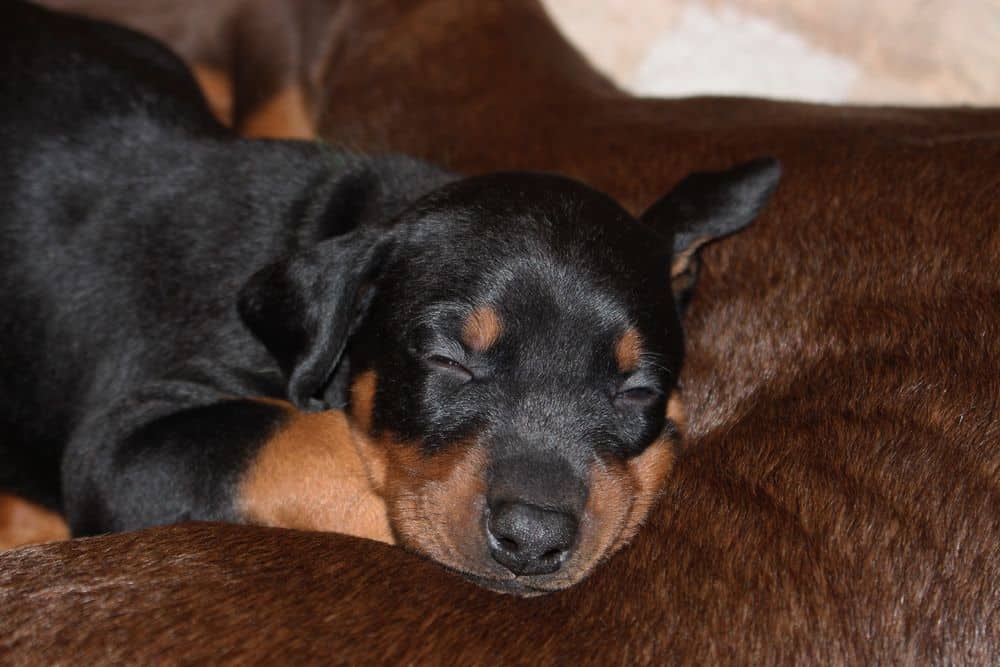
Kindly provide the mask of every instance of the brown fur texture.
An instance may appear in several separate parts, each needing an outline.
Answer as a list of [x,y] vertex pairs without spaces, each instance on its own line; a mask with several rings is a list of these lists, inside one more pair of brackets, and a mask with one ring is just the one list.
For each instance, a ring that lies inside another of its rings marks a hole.
[[250,661],[565,664],[989,664],[1000,654],[1000,430],[1000,111],[845,108],[738,99],[637,100],[624,96],[587,66],[529,0],[464,3],[433,0],[344,2],[344,17],[331,38],[338,54],[323,87],[345,103],[328,105],[321,121],[326,134],[361,148],[393,147],[472,171],[515,167],[563,171],[588,181],[640,210],[683,174],[769,152],[783,161],[786,177],[768,211],[740,239],[705,250],[699,287],[687,315],[688,355],[682,379],[688,412],[688,441],[667,482],[665,495],[631,545],[579,586],[539,599],[497,596],[401,550],[345,537],[240,526],[176,527],[14,550],[0,556],[0,663],[187,661],[236,664]]

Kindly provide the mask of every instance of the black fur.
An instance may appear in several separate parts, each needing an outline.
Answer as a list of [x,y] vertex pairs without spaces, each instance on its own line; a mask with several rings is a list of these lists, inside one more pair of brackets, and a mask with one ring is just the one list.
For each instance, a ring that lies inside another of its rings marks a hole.
[[[721,236],[747,224],[778,178],[772,162],[714,175],[691,204],[684,185],[670,204],[687,212],[680,227],[655,209],[638,224],[612,200],[578,183],[556,176],[512,173],[462,179],[404,157],[363,158],[337,153],[317,143],[242,140],[214,122],[189,73],[170,52],[133,32],[6,2],[0,21],[0,374],[0,485],[64,511],[77,535],[190,519],[241,520],[233,505],[236,483],[257,449],[282,419],[278,409],[240,397],[284,397],[305,410],[344,405],[350,379],[371,368],[380,374],[374,424],[420,443],[427,456],[474,432],[492,447],[494,475],[533,478],[515,487],[571,506],[582,503],[584,470],[596,451],[627,458],[641,452],[664,427],[664,404],[682,362],[682,335],[669,277],[674,240]],[[458,343],[462,319],[477,305],[493,305],[505,323],[501,342],[480,354]],[[629,325],[640,329],[647,353],[638,371],[622,377],[611,356],[615,338]],[[560,452],[559,463],[530,464],[544,452]],[[538,470],[560,469],[539,489]],[[736,204],[701,206],[708,192],[712,201]]]

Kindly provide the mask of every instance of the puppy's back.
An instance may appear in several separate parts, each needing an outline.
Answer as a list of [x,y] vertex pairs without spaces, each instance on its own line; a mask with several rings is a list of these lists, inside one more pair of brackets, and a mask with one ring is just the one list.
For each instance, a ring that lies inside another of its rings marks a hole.
[[[219,181],[235,171],[225,149],[229,132],[215,122],[186,66],[161,44],[125,29],[45,10],[17,0],[0,5],[0,350],[0,491],[16,493],[52,508],[59,508],[59,460],[64,446],[93,396],[123,387],[147,352],[136,344],[138,323],[150,321],[163,310],[162,299],[144,307],[135,290],[143,281],[161,284],[160,276],[147,270],[151,256],[168,256],[178,263],[176,247],[191,247],[178,220],[194,226],[214,217],[231,205],[218,194],[228,189],[202,187],[212,174]],[[111,350],[126,362],[111,363]]]

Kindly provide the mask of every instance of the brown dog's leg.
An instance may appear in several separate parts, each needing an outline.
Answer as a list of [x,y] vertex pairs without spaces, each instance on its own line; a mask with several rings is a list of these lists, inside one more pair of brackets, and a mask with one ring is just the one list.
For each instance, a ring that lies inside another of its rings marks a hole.
[[207,101],[210,109],[217,119],[228,127],[232,127],[234,122],[234,94],[232,81],[228,74],[217,68],[205,65],[195,65],[191,70]]
[[310,139],[316,138],[316,128],[306,103],[303,88],[295,83],[284,87],[249,111],[241,121],[237,129],[245,136],[268,138]]
[[246,137],[311,139],[317,136],[314,114],[309,95],[304,85],[321,51],[304,42],[310,30],[329,21],[330,8],[261,1],[246,2],[236,17],[234,28],[236,57],[233,63],[233,73],[236,95],[234,114],[234,128]]
[[65,540],[70,537],[67,525],[61,516],[47,509],[16,496],[0,493],[0,551],[25,545]]

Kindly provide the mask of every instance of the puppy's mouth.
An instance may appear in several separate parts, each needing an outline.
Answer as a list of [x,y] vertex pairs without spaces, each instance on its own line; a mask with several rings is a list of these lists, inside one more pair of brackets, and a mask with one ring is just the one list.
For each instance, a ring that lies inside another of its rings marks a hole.
[[[589,572],[589,568],[579,569],[580,563],[573,557],[557,572],[538,575],[525,574],[521,575],[504,568],[490,558],[488,550],[484,545],[477,545],[476,551],[482,552],[476,557],[459,549],[455,555],[459,558],[449,558],[447,562],[441,559],[435,559],[448,570],[477,585],[493,592],[521,597],[536,597],[560,591],[575,585],[584,579]],[[487,509],[480,522],[480,534],[485,534],[490,513]]]
[[536,597],[553,593],[563,589],[565,587],[554,587],[550,588],[532,584],[519,578],[505,579],[497,579],[459,570],[452,570],[459,575],[480,587],[484,588],[493,592],[521,597]]
[[566,572],[555,581],[544,580],[537,576],[527,575],[517,575],[484,560],[472,559],[466,554],[458,553],[459,558],[444,559],[408,544],[407,548],[425,557],[429,557],[447,570],[481,587],[493,592],[524,597],[536,597],[556,592],[572,586],[584,578],[568,576]]
[[[458,547],[451,541],[435,533],[436,537],[433,541],[438,547],[430,551],[423,545],[402,540],[397,543],[410,551],[434,561],[448,571],[480,587],[496,593],[525,597],[535,597],[549,594],[571,587],[586,577],[586,573],[577,574],[569,570],[546,575],[519,575],[501,567],[490,559],[488,553],[475,556]],[[443,557],[441,548],[442,544],[450,544],[452,548],[447,551],[448,557]]]

